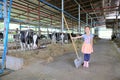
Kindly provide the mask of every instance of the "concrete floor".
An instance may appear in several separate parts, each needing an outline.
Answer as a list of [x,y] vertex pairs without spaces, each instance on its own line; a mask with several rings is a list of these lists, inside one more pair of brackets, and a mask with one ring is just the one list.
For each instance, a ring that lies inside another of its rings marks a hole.
[[29,66],[21,70],[16,71],[9,74],[5,76],[1,77],[1,80],[120,80],[120,52],[119,54],[111,41],[103,40],[99,40],[94,46],[94,52],[91,56],[90,68],[87,69],[82,67],[82,66],[78,69],[75,68],[73,62],[74,57],[75,59],[75,54],[71,53],[72,54],[67,54],[54,59],[54,61],[50,63],[47,63],[41,60],[42,61],[37,61]]

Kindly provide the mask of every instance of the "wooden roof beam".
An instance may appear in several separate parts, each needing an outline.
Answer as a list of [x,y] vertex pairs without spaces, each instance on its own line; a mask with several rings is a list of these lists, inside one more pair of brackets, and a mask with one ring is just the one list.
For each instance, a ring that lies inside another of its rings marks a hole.
[[73,7],[77,7],[79,5],[75,4],[74,5],[68,6],[66,8],[66,5],[64,9],[66,10]]

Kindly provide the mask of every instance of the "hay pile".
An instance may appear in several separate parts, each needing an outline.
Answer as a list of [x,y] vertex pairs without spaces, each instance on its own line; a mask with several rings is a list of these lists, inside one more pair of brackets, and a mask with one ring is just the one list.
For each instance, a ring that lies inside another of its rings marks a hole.
[[117,45],[119,49],[120,47],[120,39],[116,39],[114,41]]
[[50,44],[51,42],[51,40],[49,39],[43,39],[38,41],[38,46],[46,44]]
[[[60,56],[65,55],[63,54],[74,52],[74,49],[71,43],[69,44],[62,44],[64,45],[58,44],[49,44],[48,43],[47,48],[35,50],[25,51],[11,52],[10,52],[7,54],[15,57],[22,58],[23,58],[25,63],[23,64],[27,65],[33,61],[35,59],[39,60],[37,59],[43,59],[47,61],[47,62],[51,62],[54,61],[54,58]],[[81,42],[79,41],[74,42],[77,44],[80,44],[78,45],[77,45],[77,49],[80,50],[81,46]]]

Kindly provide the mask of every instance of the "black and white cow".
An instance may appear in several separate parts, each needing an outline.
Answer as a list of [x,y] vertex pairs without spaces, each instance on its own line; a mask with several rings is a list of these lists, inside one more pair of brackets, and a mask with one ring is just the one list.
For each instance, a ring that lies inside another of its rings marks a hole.
[[40,35],[39,37],[38,35],[34,33],[33,38],[33,49],[39,48],[38,47],[38,40],[40,39]]
[[71,35],[72,37],[76,37],[77,35],[73,33],[71,33],[69,35],[69,33],[60,33],[60,41],[61,41],[63,37],[63,43],[67,43],[72,41],[71,40],[70,35],[71,34]]
[[61,33],[52,32],[54,33],[50,34],[49,33],[49,37],[52,41],[52,43],[56,43],[60,41],[61,39]]
[[[61,33],[60,31],[59,33],[53,32],[52,34],[49,34],[49,38],[52,40],[52,43],[57,43],[57,42],[61,42],[62,43],[62,38],[63,38],[63,43],[68,43],[68,42],[71,42],[70,35],[71,34],[72,37],[76,37],[77,36],[77,34],[71,33],[69,34],[69,33]],[[79,35],[79,34],[78,35]]]
[[14,41],[19,41],[20,34],[14,34],[13,37]]
[[57,38],[56,33],[53,33],[52,36],[52,43],[56,43],[57,39],[55,38]]
[[[74,34],[74,33],[64,33],[63,35],[65,36],[63,36],[63,41],[64,43],[69,43],[69,42],[72,42],[72,40],[71,41],[70,34],[71,34],[72,37],[76,37],[77,35],[80,35],[80,34]],[[62,35],[61,35],[62,36]],[[62,37],[61,38],[62,38]]]
[[3,34],[4,33],[0,32],[0,40],[3,41]]
[[35,34],[33,30],[26,30],[24,31],[20,31],[20,42],[21,48],[22,50],[29,49],[35,49],[39,46],[37,46],[38,44],[38,40],[39,38],[37,34]]
[[68,43],[69,39],[68,40],[68,35],[70,34],[66,33],[64,35],[64,42],[67,43]]

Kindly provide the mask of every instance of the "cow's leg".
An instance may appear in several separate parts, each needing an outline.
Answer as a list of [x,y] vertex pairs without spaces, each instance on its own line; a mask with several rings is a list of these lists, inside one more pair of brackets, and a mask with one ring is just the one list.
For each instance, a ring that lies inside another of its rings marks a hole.
[[24,43],[20,42],[21,50],[25,49],[24,48],[23,44]]
[[33,43],[30,43],[30,49],[33,49]]
[[52,43],[55,44],[56,42],[56,38],[53,34],[52,39]]
[[23,50],[26,50],[26,45],[27,44],[23,43]]
[[21,50],[25,50],[26,48],[26,47],[25,43],[21,42],[20,41],[21,49]]
[[33,49],[36,49],[37,47],[36,40],[37,42],[37,35],[34,35],[33,38]]
[[30,44],[27,44],[27,47],[30,51],[31,47],[30,49]]

